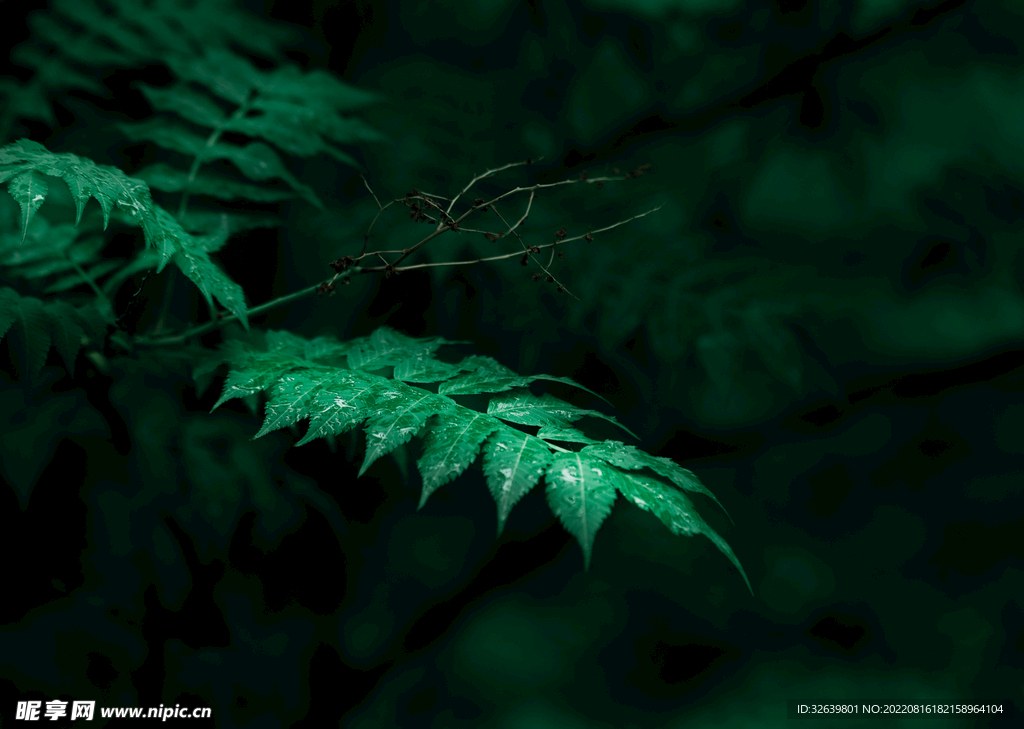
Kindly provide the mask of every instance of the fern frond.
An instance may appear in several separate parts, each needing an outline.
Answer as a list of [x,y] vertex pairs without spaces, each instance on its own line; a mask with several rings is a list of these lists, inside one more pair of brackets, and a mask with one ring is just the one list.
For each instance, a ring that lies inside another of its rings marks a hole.
[[88,342],[102,339],[106,324],[113,324],[113,312],[102,310],[91,304],[77,309],[64,301],[45,301],[32,297],[23,297],[11,288],[0,288],[0,340],[12,329],[18,334],[24,354],[23,374],[27,372],[30,377],[35,377],[41,370],[51,346],[55,345],[73,378],[78,353]]
[[[620,492],[638,507],[652,512],[676,535],[706,534],[747,579],[731,548],[701,518],[680,488],[712,496],[694,475],[668,459],[655,457],[616,441],[596,442],[568,424],[585,416],[600,417],[619,425],[612,416],[578,408],[549,395],[538,397],[520,391],[492,398],[485,414],[461,405],[445,394],[406,384],[396,376],[411,371],[461,379],[461,372],[488,368],[493,373],[507,376],[509,371],[488,358],[470,357],[451,365],[432,358],[443,338],[414,339],[382,326],[368,336],[342,343],[325,336],[309,341],[288,332],[249,333],[248,341],[232,339],[222,344],[218,358],[232,366],[215,408],[233,398],[269,391],[263,424],[255,438],[308,417],[309,429],[297,445],[342,434],[365,422],[366,453],[358,475],[362,477],[373,462],[422,433],[426,441],[417,465],[423,481],[419,509],[436,489],[463,473],[482,451],[486,484],[496,503],[499,536],[514,505],[544,477],[548,503],[559,520],[579,542],[588,569],[595,535]],[[536,436],[522,432],[509,423],[542,426]],[[581,450],[570,451],[547,441],[584,444]],[[349,369],[324,361],[344,356]],[[646,468],[669,482],[641,473]],[[378,373],[392,366],[392,378]]]
[[[133,141],[149,141],[165,149],[198,158],[205,162],[223,159],[229,161],[245,176],[256,181],[264,181],[277,178],[284,181],[297,193],[319,209],[324,210],[323,204],[311,188],[301,183],[289,172],[276,152],[265,144],[256,141],[243,146],[221,142],[208,145],[205,139],[185,128],[160,117],[154,117],[141,122],[117,124],[117,128]],[[237,193],[242,188],[234,188]]]
[[270,58],[281,59],[280,46],[298,38],[295,30],[278,22],[269,23],[243,10],[235,0],[104,0],[98,3],[92,0],[53,0],[46,11],[33,12],[28,19],[34,37],[11,50],[11,60],[35,72],[30,82],[25,84],[0,80],[0,98],[6,97],[2,113],[8,118],[38,119],[54,127],[58,123],[51,107],[51,96],[64,90],[83,90],[101,96],[107,96],[107,89],[95,79],[95,73],[81,72],[78,67],[130,68],[148,62],[164,60],[173,55],[191,56],[206,48],[226,46],[230,43]]
[[48,194],[48,188],[32,181],[41,174],[62,178],[67,183],[76,207],[76,227],[81,220],[85,204],[91,196],[98,201],[103,213],[103,230],[108,226],[111,212],[115,206],[133,222],[143,228],[147,246],[155,248],[159,255],[158,274],[172,257],[187,277],[196,284],[212,309],[214,296],[248,328],[247,310],[242,289],[225,274],[209,257],[206,246],[211,242],[194,238],[165,210],[153,203],[147,185],[142,181],[126,176],[121,170],[67,153],[53,153],[37,142],[23,139],[0,148],[0,183],[7,182],[9,191],[22,206],[22,237],[24,241],[33,214]]
[[[303,185],[289,173],[275,152],[263,143],[253,142],[243,147],[218,140],[223,133],[232,132],[269,141],[284,152],[304,157],[325,153],[350,166],[358,166],[353,158],[325,141],[324,137],[338,143],[378,141],[384,138],[360,120],[341,117],[338,112],[358,108],[377,101],[377,97],[344,84],[321,70],[304,74],[291,65],[264,72],[228,49],[213,47],[200,54],[168,58],[168,63],[181,82],[163,89],[140,83],[139,87],[155,110],[174,113],[192,124],[211,130],[207,139],[168,119],[158,118],[118,126],[132,140],[153,142],[161,147],[193,157],[199,163],[223,159],[230,161],[244,176],[257,181],[279,178],[322,211],[324,206],[310,187]],[[262,202],[282,198],[282,191],[263,189],[197,174],[195,169],[187,173],[162,166],[145,170],[144,177],[160,189],[186,191],[229,199],[244,198]],[[188,85],[189,81],[207,88],[213,96],[238,106],[230,115],[208,94]]]
[[179,79],[201,84],[223,99],[257,114],[235,114],[226,119],[207,97],[184,87],[167,90],[144,89],[155,108],[172,111],[197,124],[265,139],[287,153],[305,157],[325,153],[350,166],[359,167],[353,159],[325,141],[324,136],[337,143],[382,141],[384,137],[360,120],[340,116],[340,112],[354,110],[379,101],[379,96],[348,86],[321,69],[304,73],[291,64],[262,72],[245,59],[222,48],[210,48],[204,55],[171,59],[169,63]]

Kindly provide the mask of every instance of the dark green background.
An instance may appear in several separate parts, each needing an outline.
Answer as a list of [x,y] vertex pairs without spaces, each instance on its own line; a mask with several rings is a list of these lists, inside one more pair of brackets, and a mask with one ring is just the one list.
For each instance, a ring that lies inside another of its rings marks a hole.
[[[238,399],[208,415],[221,381],[202,393],[163,360],[118,360],[107,377],[82,358],[72,380],[54,351],[34,389],[7,364],[0,396],[4,596],[0,603],[0,725],[12,724],[15,700],[95,698],[102,706],[207,705],[219,726],[472,727],[736,727],[829,724],[787,720],[787,699],[810,703],[996,703],[1010,715],[1024,704],[1024,605],[1021,455],[1024,451],[1022,233],[1024,209],[1024,6],[1014,2],[593,1],[588,2],[250,3],[254,13],[305,29],[289,56],[387,98],[360,115],[390,141],[350,148],[381,200],[419,189],[450,195],[481,171],[530,156],[546,159],[486,182],[481,191],[655,165],[640,179],[538,195],[525,230],[542,244],[563,224],[574,236],[664,203],[658,213],[566,250],[556,269],[579,302],[531,280],[518,262],[411,272],[386,280],[362,275],[329,299],[308,298],[253,320],[255,326],[348,338],[386,324],[409,335],[471,340],[457,351],[490,355],[520,372],[570,376],[612,400],[617,418],[643,438],[638,446],[691,468],[727,507],[735,525],[704,499],[697,506],[737,552],[755,594],[706,538],[674,538],[653,516],[620,502],[597,534],[591,571],[536,489],[514,509],[502,537],[478,464],[417,511],[419,440],[356,479],[363,441],[293,447],[306,426],[250,441],[260,422]],[[324,160],[292,160],[295,173],[328,203],[325,214],[300,201],[283,207],[284,227],[241,235],[217,256],[255,305],[330,276],[328,260],[357,251],[376,206],[354,171]],[[112,124],[151,113],[130,81],[167,82],[166,68],[102,71],[109,99],[75,91],[56,100],[57,128],[28,121],[12,132],[129,172],[162,157],[153,147],[127,144]],[[398,248],[421,232],[399,209],[375,225],[374,245]],[[209,316],[194,287],[177,275],[171,323]],[[439,248],[431,260],[511,250],[465,235]],[[155,322],[167,271],[144,284],[143,331]],[[989,719],[917,719],[906,726],[995,726]],[[606,407],[584,392],[535,386],[586,407]],[[141,241],[127,228],[110,244],[124,256]],[[118,294],[122,309],[141,280],[139,275]],[[595,420],[594,437],[619,437]],[[9,24],[28,38],[22,14]]]

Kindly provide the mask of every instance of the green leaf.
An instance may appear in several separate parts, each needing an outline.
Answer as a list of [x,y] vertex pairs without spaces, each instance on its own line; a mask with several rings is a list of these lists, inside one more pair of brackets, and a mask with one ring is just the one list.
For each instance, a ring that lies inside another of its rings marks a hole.
[[696,475],[667,458],[654,456],[618,441],[606,441],[599,444],[589,446],[583,449],[588,455],[599,458],[621,469],[632,470],[647,468],[668,479],[684,490],[702,494],[710,498],[728,515],[728,513],[717,499],[700,481]]
[[458,476],[475,460],[481,444],[488,435],[504,426],[498,421],[482,413],[458,409],[438,414],[435,422],[430,426],[425,441],[423,455],[417,462],[423,481],[422,491],[418,509],[422,508],[431,494],[438,488]]
[[569,442],[589,444],[595,444],[600,442],[588,437],[574,428],[559,426],[543,426],[537,432],[536,437],[546,440],[553,440],[565,442]]
[[209,196],[225,200],[247,200],[255,202],[276,202],[296,198],[293,191],[275,189],[234,181],[227,178],[200,173],[190,180],[187,172],[173,168],[163,163],[158,163],[142,169],[135,173],[135,177],[144,181],[152,188],[168,192],[182,192],[187,189],[192,194]]
[[294,424],[299,420],[308,417],[316,395],[323,386],[322,372],[299,371],[286,374],[275,382],[272,394],[266,405],[266,414],[263,426],[253,439],[258,438],[274,430]]
[[244,292],[240,285],[230,279],[223,270],[211,260],[205,248],[208,241],[202,241],[188,234],[164,208],[153,208],[155,223],[153,227],[155,243],[161,256],[161,262],[156,269],[159,274],[170,255],[176,256],[175,261],[182,272],[197,286],[212,310],[214,296],[226,308],[238,317],[244,327],[248,329],[247,308],[244,299]]
[[75,201],[77,213],[75,225],[80,222],[85,203],[91,197],[96,198],[103,210],[105,230],[109,222],[109,214],[114,205],[123,211],[137,223],[145,221],[147,216],[154,207],[147,186],[143,182],[127,177],[121,170],[105,165],[99,165],[70,153],[52,153],[39,143],[25,139],[21,139],[0,148],[0,182],[4,182],[25,172],[35,170],[43,174],[62,178],[67,184]]
[[310,408],[313,413],[307,433],[296,445],[300,446],[318,438],[339,435],[353,428],[366,419],[372,406],[376,403],[384,385],[379,379],[357,371],[340,371],[332,376],[316,394]]
[[425,383],[445,380],[461,372],[461,366],[442,362],[426,357],[410,357],[401,360],[396,364],[393,375],[395,379],[407,382]]
[[311,361],[337,358],[347,354],[351,347],[350,343],[346,342],[340,342],[335,338],[331,336],[321,336],[304,342],[303,357]]
[[162,117],[155,117],[141,122],[117,124],[117,128],[134,141],[150,141],[163,148],[208,162],[224,159],[230,161],[244,176],[256,181],[282,179],[298,194],[320,209],[324,209],[322,203],[311,188],[299,182],[287,169],[275,151],[265,144],[256,141],[243,146],[221,142],[208,146],[205,139],[178,125],[171,123]]
[[44,177],[33,170],[30,170],[11,179],[8,185],[8,192],[18,202],[22,212],[22,242],[24,242],[29,223],[48,193],[48,186]]
[[[437,338],[415,339],[382,326],[367,336],[341,343],[328,335],[309,340],[287,331],[248,332],[235,328],[216,354],[194,369],[195,376],[209,374],[223,361],[232,366],[217,406],[234,397],[254,397],[257,392],[273,387],[258,436],[308,417],[310,427],[298,446],[325,437],[333,447],[334,437],[366,421],[367,449],[358,475],[363,476],[371,464],[424,430],[425,444],[417,463],[423,482],[419,509],[437,488],[457,477],[471,465],[481,447],[486,485],[496,502],[499,536],[514,505],[545,476],[547,502],[561,523],[579,542],[589,569],[595,535],[613,505],[617,490],[638,507],[652,512],[676,535],[706,534],[747,579],[730,547],[699,517],[682,489],[707,493],[695,476],[667,459],[657,458],[616,441],[597,442],[567,424],[592,413],[553,398],[516,394],[493,398],[486,414],[472,410],[446,397],[367,370],[391,367],[398,375],[430,371],[441,377],[453,371],[431,357],[444,340]],[[504,374],[503,367],[489,358],[468,357],[456,366]],[[538,437],[523,433],[500,420],[539,426]],[[586,444],[579,452],[567,452],[544,439]],[[311,360],[326,360],[346,355],[353,370]],[[674,481],[670,484],[640,472],[645,468]],[[395,454],[400,469],[407,454]]]
[[500,535],[512,508],[538,481],[550,462],[552,455],[544,442],[504,425],[485,442],[483,469],[487,479],[487,485],[497,504],[498,518],[498,535]]
[[167,64],[179,79],[198,83],[205,86],[221,98],[238,105],[244,104],[257,85],[262,83],[263,74],[244,58],[224,48],[211,47],[205,49],[205,54],[187,57],[171,56],[167,58]]
[[13,328],[19,342],[11,346],[12,354],[24,354],[24,359],[18,370],[34,378],[44,366],[52,342],[64,360],[70,374],[74,376],[76,357],[87,341],[102,341],[106,326],[113,323],[113,312],[105,311],[93,303],[77,308],[63,301],[44,301],[31,297],[22,297],[11,288],[0,288],[0,340]]
[[299,118],[272,113],[254,117],[244,117],[233,119],[227,127],[228,131],[245,134],[252,137],[259,137],[271,142],[285,152],[303,157],[308,157],[324,153],[329,154],[339,161],[354,167],[359,167],[353,158],[325,142],[321,136],[314,131],[312,127],[302,123]]
[[598,417],[609,421],[636,437],[630,430],[619,424],[615,418],[593,410],[581,409],[548,394],[538,397],[529,394],[517,393],[492,399],[488,406],[488,414],[512,422],[524,425],[551,426],[563,427],[584,416]]
[[619,472],[618,487],[622,494],[640,508],[654,514],[668,527],[673,534],[691,536],[697,534],[705,534],[739,571],[752,595],[753,593],[748,578],[731,548],[697,513],[688,497],[683,493],[659,481],[636,474]]
[[545,473],[547,500],[552,510],[566,528],[579,541],[584,553],[585,569],[589,569],[593,543],[597,530],[609,513],[616,497],[615,480],[610,467],[602,461],[589,457],[582,452],[555,454]]
[[301,196],[321,210],[325,208],[311,187],[302,184],[289,172],[273,149],[263,143],[253,142],[243,147],[221,143],[214,145],[203,155],[205,160],[226,159],[233,163],[243,175],[257,181],[263,181],[275,178],[283,180]]
[[145,141],[151,142],[164,149],[182,154],[191,157],[201,157],[208,152],[205,139],[182,125],[173,123],[163,117],[151,117],[140,122],[124,123],[118,123],[113,125],[132,141],[140,142]]
[[470,373],[441,384],[439,391],[445,394],[473,394],[502,392],[519,387],[525,387],[535,381],[545,380],[558,382],[576,387],[600,398],[607,403],[606,399],[570,378],[547,375],[520,376],[513,371],[501,365],[489,357],[473,356],[460,363],[460,368]]
[[293,100],[309,107],[325,107],[334,110],[354,110],[381,101],[381,96],[352,86],[341,81],[329,73],[320,69],[303,72],[293,65],[284,65],[262,76],[260,89],[264,94],[286,100]]
[[295,362],[289,358],[280,357],[271,355],[265,355],[250,358],[246,364],[239,369],[234,369],[229,373],[221,396],[211,409],[211,413],[225,402],[231,399],[248,396],[270,388],[277,380],[285,375],[288,371],[296,366]]
[[203,127],[216,127],[227,123],[227,118],[222,108],[209,97],[181,83],[165,88],[159,88],[143,83],[136,84],[154,109],[174,112],[186,120]]
[[381,393],[366,426],[367,447],[365,457],[358,476],[362,476],[373,462],[399,445],[405,443],[417,434],[427,419],[433,414],[451,409],[455,404],[447,398],[416,388],[411,388],[399,382],[394,382],[392,387]]
[[349,364],[353,369],[374,370],[397,365],[403,360],[411,358],[428,357],[446,341],[439,337],[419,339],[412,338],[382,325],[370,335],[352,341],[352,348],[348,355]]

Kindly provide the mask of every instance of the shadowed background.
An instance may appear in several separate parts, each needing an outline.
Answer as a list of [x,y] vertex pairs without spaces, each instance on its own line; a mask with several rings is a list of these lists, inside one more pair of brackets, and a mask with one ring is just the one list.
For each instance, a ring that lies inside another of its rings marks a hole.
[[[743,562],[755,594],[706,538],[674,538],[653,516],[619,502],[599,532],[589,573],[575,540],[554,520],[539,488],[523,499],[495,540],[495,508],[477,464],[417,511],[419,439],[355,479],[364,439],[293,447],[306,425],[251,441],[261,420],[237,400],[210,414],[221,379],[202,392],[164,360],[116,360],[109,377],[81,362],[73,380],[52,351],[40,390],[25,389],[4,341],[0,511],[8,560],[0,649],[2,716],[12,720],[15,700],[95,698],[101,705],[210,705],[220,726],[583,727],[782,726],[788,703],[1001,703],[1005,719],[1024,704],[1024,614],[1022,572],[1022,280],[1024,11],[1014,2],[594,1],[586,2],[334,3],[247,3],[254,16],[300,28],[286,54],[304,67],[323,67],[385,100],[359,114],[387,140],[347,148],[381,201],[418,189],[449,196],[483,170],[531,157],[544,159],[479,184],[481,197],[519,185],[654,166],[638,179],[540,192],[523,239],[546,244],[562,225],[575,236],[663,204],[659,212],[566,249],[553,268],[579,302],[532,278],[518,262],[415,270],[390,279],[359,275],[333,297],[304,299],[255,319],[254,326],[347,338],[386,324],[410,335],[469,340],[460,354],[488,354],[521,373],[570,376],[612,401],[616,418],[643,438],[637,445],[693,470],[729,511],[735,525],[704,499],[697,506]],[[291,160],[293,172],[327,203],[324,213],[301,201],[278,207],[286,224],[239,235],[216,256],[253,306],[330,276],[329,260],[357,252],[377,207],[356,171],[326,159]],[[24,136],[131,172],[161,157],[151,145],[128,143],[113,124],[153,113],[131,82],[168,83],[170,72],[155,66],[94,72],[109,96],[76,91],[55,97],[54,124],[22,119],[2,142]],[[419,260],[442,261],[516,250],[512,241],[445,235]],[[374,225],[373,247],[402,248],[425,233],[396,205]],[[178,278],[168,320],[175,327],[210,316],[194,287]],[[145,282],[141,332],[155,324],[168,271]],[[546,383],[533,389],[611,412],[586,392]],[[914,726],[995,726],[996,718],[906,719]],[[129,249],[140,241],[127,227],[110,245]],[[118,293],[120,312],[142,280],[139,275]],[[597,421],[583,425],[596,437],[620,437]],[[32,45],[21,13],[10,24]],[[12,62],[3,72],[24,81],[30,76]],[[509,200],[501,211],[510,221],[523,211]]]

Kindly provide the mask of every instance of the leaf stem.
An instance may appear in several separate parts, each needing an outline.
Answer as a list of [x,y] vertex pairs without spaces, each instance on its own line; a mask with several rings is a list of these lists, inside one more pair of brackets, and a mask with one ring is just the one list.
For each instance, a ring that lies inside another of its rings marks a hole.
[[[195,327],[191,327],[176,335],[160,338],[141,336],[134,340],[136,344],[148,346],[163,346],[183,343],[190,337],[200,336],[223,326],[239,318],[233,314],[227,314],[205,324]],[[320,286],[318,284],[269,301],[259,306],[248,309],[247,313],[250,318],[303,297],[316,293]]]

